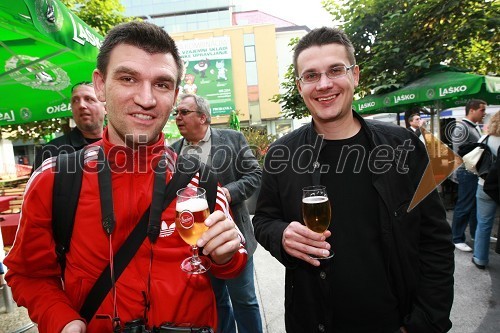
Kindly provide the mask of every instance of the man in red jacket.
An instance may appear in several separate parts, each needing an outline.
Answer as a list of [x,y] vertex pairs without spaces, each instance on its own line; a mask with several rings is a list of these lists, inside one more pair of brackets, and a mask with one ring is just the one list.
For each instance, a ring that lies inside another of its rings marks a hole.
[[[114,331],[112,321],[100,318],[119,318],[121,324],[141,318],[149,329],[164,322],[184,323],[215,328],[217,321],[216,304],[207,274],[187,274],[180,269],[180,262],[190,255],[190,247],[181,238],[175,228],[175,199],[161,214],[161,231],[155,243],[146,238],[96,312],[97,316],[86,322],[79,313],[87,295],[106,266],[113,266],[113,257],[152,202],[156,166],[163,158],[167,164],[166,181],[170,181],[177,157],[165,144],[162,130],[176,101],[183,65],[174,42],[166,32],[155,25],[143,22],[132,22],[117,26],[109,32],[100,50],[93,78],[97,99],[106,102],[109,124],[103,135],[103,139],[86,149],[82,187],[75,219],[70,249],[66,256],[66,266],[63,285],[61,281],[61,270],[57,261],[52,230],[52,199],[55,159],[46,160],[30,179],[23,204],[21,221],[15,243],[5,262],[9,269],[6,277],[18,305],[26,307],[41,333],[97,333]],[[211,259],[211,273],[220,278],[234,278],[246,264],[246,252],[241,243],[243,239],[230,216],[227,201],[218,187],[216,210],[205,221],[208,229],[196,243],[203,248],[203,254]],[[101,221],[97,155],[93,146],[102,146],[111,170],[112,202],[116,224],[109,236],[104,230]],[[191,181],[190,186],[198,186],[197,174]]]

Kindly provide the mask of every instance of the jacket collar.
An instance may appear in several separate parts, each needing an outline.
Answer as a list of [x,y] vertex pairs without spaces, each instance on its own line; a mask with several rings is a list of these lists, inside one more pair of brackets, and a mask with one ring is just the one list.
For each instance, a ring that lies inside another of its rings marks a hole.
[[79,127],[74,127],[70,132],[68,135],[70,143],[70,145],[78,149],[80,149],[89,144],[84,137],[82,132],[77,128]]
[[134,150],[128,147],[115,145],[110,142],[107,127],[103,134],[102,145],[103,145],[107,160],[109,161],[111,169],[115,171],[119,170],[129,172],[146,172],[151,169],[154,169],[164,154],[167,152],[164,137],[161,133],[156,142],[147,146],[141,147],[136,150]]
[[[308,125],[307,136],[307,143],[311,144],[316,148],[317,144],[319,146],[319,150],[317,150],[318,154],[324,145],[324,136],[317,133],[314,127],[314,121],[312,120]],[[361,123],[361,130],[365,131],[369,139],[370,143],[370,148],[374,148],[375,144],[372,133],[373,129],[374,129],[372,125],[366,122],[364,118],[362,117],[356,112],[352,110],[355,120],[356,119]]]

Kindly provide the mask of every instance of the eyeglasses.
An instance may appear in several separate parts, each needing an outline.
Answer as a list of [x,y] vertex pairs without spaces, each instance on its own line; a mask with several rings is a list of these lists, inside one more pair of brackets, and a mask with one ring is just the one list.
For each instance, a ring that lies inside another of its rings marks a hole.
[[354,64],[350,66],[341,65],[329,68],[326,72],[320,73],[322,72],[308,72],[304,74],[301,77],[297,77],[297,79],[306,84],[310,83],[314,83],[318,82],[324,73],[329,79],[334,79],[342,77],[347,75],[348,71],[354,69],[352,68],[356,65]]
[[196,110],[177,109],[174,109],[173,115],[176,116],[180,114],[183,116],[185,116],[191,113],[196,112],[200,112]]

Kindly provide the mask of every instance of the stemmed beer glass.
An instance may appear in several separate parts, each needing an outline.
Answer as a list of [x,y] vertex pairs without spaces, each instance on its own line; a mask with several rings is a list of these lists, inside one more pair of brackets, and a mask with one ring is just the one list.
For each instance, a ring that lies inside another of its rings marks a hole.
[[[321,185],[303,187],[302,204],[302,212],[305,225],[311,230],[318,233],[322,233],[328,229],[331,218],[331,206],[327,194],[326,187]],[[317,259],[328,259],[334,256],[334,252],[330,249],[330,254],[326,257],[309,256],[312,258]]]
[[192,256],[184,259],[180,266],[182,270],[190,274],[199,274],[204,273],[209,270],[211,263],[210,259],[204,256],[200,257],[198,253],[197,241],[208,228],[204,223],[205,219],[210,215],[210,212],[206,198],[205,189],[197,187],[186,187],[177,191],[176,216],[175,223],[177,230],[184,241],[192,247]]

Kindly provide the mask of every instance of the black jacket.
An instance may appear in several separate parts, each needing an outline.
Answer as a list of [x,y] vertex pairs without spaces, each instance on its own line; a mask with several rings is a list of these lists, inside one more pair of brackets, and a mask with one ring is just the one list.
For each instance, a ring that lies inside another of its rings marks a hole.
[[40,148],[35,151],[35,161],[33,167],[33,171],[37,169],[41,165],[43,161],[51,157],[56,156],[64,152],[68,154],[78,150],[82,149],[89,144],[85,139],[81,131],[75,126],[69,133],[56,138],[52,140]]
[[[411,211],[407,210],[427,166],[428,157],[424,146],[417,137],[401,127],[376,121],[365,121],[354,112],[371,142],[369,163],[377,170],[372,176],[373,184],[379,196],[382,247],[386,270],[394,293],[398,300],[401,324],[411,333],[431,333],[446,332],[452,327],[449,317],[453,299],[454,247],[451,241],[451,232],[441,200],[436,189]],[[324,283],[328,283],[328,269],[336,269],[327,264],[318,269],[287,254],[282,247],[282,234],[290,221],[301,221],[301,188],[319,183],[322,166],[317,162],[322,143],[311,123],[300,128],[275,142],[266,155],[260,193],[253,222],[257,241],[286,267],[285,300],[285,320],[287,332],[304,332],[304,317],[309,331],[332,332],[328,316],[320,301],[326,293]],[[388,158],[375,159],[377,149],[391,146],[394,154],[389,154]],[[416,149],[405,154],[405,149],[395,149],[405,145],[405,141]],[[352,198],[353,209],[361,207],[361,203],[356,203],[356,198]]]

